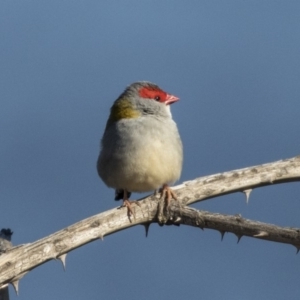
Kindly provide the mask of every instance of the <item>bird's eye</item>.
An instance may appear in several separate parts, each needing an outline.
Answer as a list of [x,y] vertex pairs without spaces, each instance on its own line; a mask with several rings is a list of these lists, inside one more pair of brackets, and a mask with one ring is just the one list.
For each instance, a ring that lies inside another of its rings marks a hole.
[[156,101],[160,101],[161,98],[159,97],[161,96],[157,96],[154,98]]

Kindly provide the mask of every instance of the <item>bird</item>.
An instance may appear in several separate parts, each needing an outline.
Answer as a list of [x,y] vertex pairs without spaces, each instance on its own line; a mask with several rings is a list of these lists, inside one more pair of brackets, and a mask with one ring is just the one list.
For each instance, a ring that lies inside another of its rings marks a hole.
[[12,248],[11,237],[13,233],[10,228],[5,229],[4,227],[0,232],[0,255],[6,252],[8,249]]
[[132,207],[132,203],[139,205],[136,201],[130,201],[129,198],[132,192],[146,192],[159,190],[162,198],[166,200],[166,206],[168,206],[172,198],[176,200],[177,198],[170,186],[178,180],[181,174],[183,161],[183,147],[176,123],[173,119],[170,109],[170,105],[178,101],[179,98],[162,90],[158,85],[147,81],[139,81],[131,84],[124,91],[115,101],[112,106],[101,141],[101,147],[97,162],[97,170],[100,177],[107,186],[116,190],[115,195],[115,200],[123,200],[123,207],[127,207],[127,212],[128,216],[134,215]]
[[[10,228],[2,228],[0,232],[0,255],[4,255],[8,250],[12,248],[11,237],[13,233]],[[0,289],[0,299],[9,299],[9,291],[8,286],[5,287]],[[13,286],[15,285],[12,282]]]

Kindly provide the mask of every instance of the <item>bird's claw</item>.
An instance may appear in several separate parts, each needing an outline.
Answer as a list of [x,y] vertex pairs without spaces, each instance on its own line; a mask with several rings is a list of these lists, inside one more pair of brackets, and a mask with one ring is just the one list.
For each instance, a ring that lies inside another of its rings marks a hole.
[[176,195],[170,187],[166,184],[161,188],[160,193],[160,201],[158,207],[158,220],[160,225],[166,224],[168,221],[170,217],[170,203],[172,199],[177,200],[177,196]]
[[127,207],[127,214],[129,218],[132,214],[135,218],[135,214],[132,208],[132,204],[135,204],[139,206],[140,208],[140,203],[139,205],[138,201],[134,201],[134,200],[131,201],[127,199],[126,199],[122,201],[124,202],[123,203],[122,207]]
[[161,195],[160,199],[165,199],[166,207],[169,207],[170,203],[170,202],[172,199],[177,200],[177,196],[176,195],[173,191],[168,185],[164,185],[161,190]]

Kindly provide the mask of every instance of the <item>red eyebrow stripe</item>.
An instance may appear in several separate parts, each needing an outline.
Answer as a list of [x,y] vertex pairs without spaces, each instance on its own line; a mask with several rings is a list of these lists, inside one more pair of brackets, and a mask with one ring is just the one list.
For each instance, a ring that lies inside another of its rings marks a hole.
[[153,99],[157,96],[160,96],[161,99],[160,102],[164,102],[166,100],[167,96],[167,94],[163,91],[159,89],[153,89],[145,87],[144,87],[139,90],[139,96],[143,98]]

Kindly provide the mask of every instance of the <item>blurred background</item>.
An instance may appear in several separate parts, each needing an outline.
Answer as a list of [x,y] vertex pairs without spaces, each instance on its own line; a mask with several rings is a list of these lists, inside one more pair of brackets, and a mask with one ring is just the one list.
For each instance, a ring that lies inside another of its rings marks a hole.
[[[0,227],[9,227],[14,231],[13,244],[32,242],[90,216],[118,206],[120,202],[114,202],[114,191],[106,187],[98,178],[96,166],[100,140],[111,105],[128,84],[139,80],[150,80],[182,100],[172,106],[172,114],[179,127],[184,146],[184,166],[180,182],[207,175],[274,161],[300,155],[299,113],[300,82],[300,1],[136,1],[56,1],[31,0],[25,1],[0,1],[0,196],[1,200]],[[112,235],[71,252],[67,258],[67,270],[64,274],[60,262],[51,261],[30,272],[21,280],[19,297],[10,289],[10,299],[147,299],[299,299],[300,257],[292,246],[262,241],[243,237],[238,245],[236,236],[227,232],[222,243],[219,232],[185,227],[159,226],[155,224],[150,226],[149,237],[145,238],[144,227],[138,226]],[[299,182],[253,190],[247,206],[244,194],[239,193],[198,203],[194,207],[215,212],[230,214],[240,213],[243,217],[284,226],[300,227]],[[135,199],[143,195],[133,194]]]

